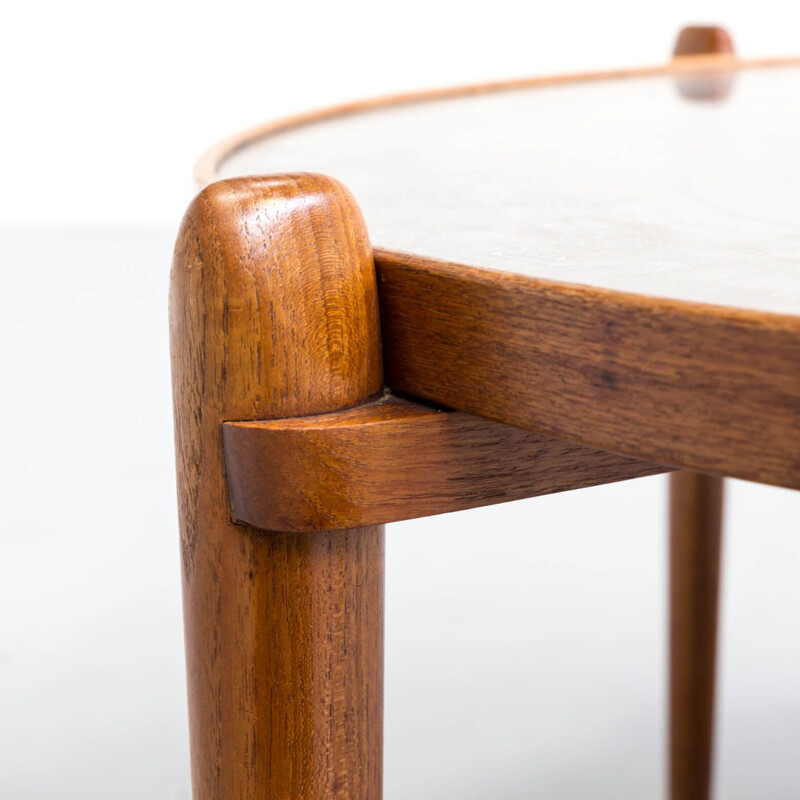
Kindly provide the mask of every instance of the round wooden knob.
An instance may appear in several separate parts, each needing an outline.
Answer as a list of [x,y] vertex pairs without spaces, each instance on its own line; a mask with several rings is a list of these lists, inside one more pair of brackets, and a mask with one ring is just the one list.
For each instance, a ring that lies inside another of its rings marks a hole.
[[686,26],[680,32],[677,38],[673,52],[675,58],[685,56],[719,54],[733,54],[735,50],[731,36],[724,28],[717,26]]
[[[724,55],[733,56],[735,51],[731,36],[724,28],[717,26],[687,26],[682,29],[677,38],[673,52],[673,59],[677,60],[699,56]],[[680,93],[685,99],[705,101],[720,101],[729,95],[733,84],[733,70],[705,65],[704,68],[680,73],[677,79],[677,86]]]

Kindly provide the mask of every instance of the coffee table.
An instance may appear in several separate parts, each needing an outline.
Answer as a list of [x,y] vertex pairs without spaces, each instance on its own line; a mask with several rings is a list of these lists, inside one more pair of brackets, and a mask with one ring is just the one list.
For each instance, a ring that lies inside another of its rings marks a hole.
[[723,475],[800,489],[800,161],[795,154],[800,128],[800,59],[740,61],[721,28],[689,28],[680,33],[673,61],[663,66],[463,87],[351,104],[261,126],[216,145],[198,162],[197,179],[205,187],[188,209],[177,240],[171,290],[171,330],[194,792],[196,798],[377,798],[381,797],[383,678],[383,523],[674,470],[671,479],[671,795],[674,800],[709,797]]

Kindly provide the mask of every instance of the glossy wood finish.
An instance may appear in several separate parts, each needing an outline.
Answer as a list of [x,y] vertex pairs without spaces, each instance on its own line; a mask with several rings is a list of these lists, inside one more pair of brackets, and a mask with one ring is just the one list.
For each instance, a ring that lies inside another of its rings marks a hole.
[[708,800],[710,794],[713,739],[715,676],[723,494],[722,478],[684,471],[670,475],[671,497],[670,506],[670,797],[674,800]]
[[462,411],[596,447],[676,466],[800,489],[800,317],[768,315],[625,295],[443,263],[397,253],[375,250],[381,300],[386,381],[393,389]]
[[223,426],[228,478],[235,518],[262,529],[294,531],[365,526],[464,509],[664,472],[664,467],[601,451],[456,412],[445,411],[391,396],[374,403],[334,414],[259,422],[228,422]]
[[224,420],[319,414],[360,404],[382,388],[377,296],[371,249],[360,213],[348,191],[331,179],[304,175],[234,180],[209,186],[189,207],[178,237],[171,280],[170,317],[194,799],[201,800],[276,798],[283,800],[377,800],[382,792],[383,621],[383,531],[380,527],[287,536],[231,523],[221,432]]
[[[292,168],[332,172],[357,191],[377,242],[437,258],[376,250],[387,383],[397,390],[495,421],[392,401],[319,416],[265,421],[252,408],[224,426],[234,515],[258,526],[304,530],[311,527],[364,524],[538,493],[539,473],[524,463],[525,447],[545,444],[554,476],[574,486],[594,472],[593,453],[610,465],[616,458],[593,447],[670,465],[800,488],[800,288],[796,241],[798,222],[796,145],[800,119],[787,99],[800,85],[800,71],[774,62],[743,63],[733,55],[730,37],[719,28],[692,28],[681,32],[671,65],[654,68],[491,84],[366,101],[278,121],[233,137],[210,151],[198,166],[198,179]],[[671,800],[707,800],[710,786],[722,485],[718,477],[682,471],[671,482]],[[691,100],[720,100],[737,80],[736,92],[722,113],[709,115]],[[415,470],[396,453],[409,440],[420,457]],[[561,448],[584,455],[565,476]],[[488,430],[518,446],[496,446]],[[322,570],[321,586],[334,580]]]

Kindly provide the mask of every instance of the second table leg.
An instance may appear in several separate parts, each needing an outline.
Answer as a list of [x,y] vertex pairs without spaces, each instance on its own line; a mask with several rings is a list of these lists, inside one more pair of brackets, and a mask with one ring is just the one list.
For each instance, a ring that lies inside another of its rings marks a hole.
[[715,673],[721,542],[723,483],[722,478],[681,470],[670,477],[670,800],[707,800],[710,794],[712,759]]

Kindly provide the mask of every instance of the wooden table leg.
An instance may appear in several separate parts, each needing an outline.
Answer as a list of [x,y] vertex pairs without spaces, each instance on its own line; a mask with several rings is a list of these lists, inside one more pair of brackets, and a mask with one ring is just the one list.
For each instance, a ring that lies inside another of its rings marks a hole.
[[178,235],[169,296],[189,701],[193,795],[196,800],[330,800],[380,800],[382,789],[383,641],[383,527],[377,526],[344,531],[297,534],[267,532],[232,523],[220,428],[224,421],[312,415],[351,407],[380,391],[382,383],[377,297],[371,249],[358,208],[344,187],[319,175],[240,179],[211,185],[191,204]]
[[682,470],[670,475],[670,800],[708,800],[710,792],[713,736],[714,694],[722,516],[723,482],[721,478]]

